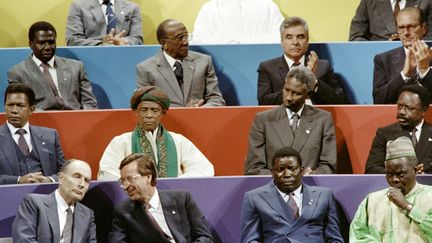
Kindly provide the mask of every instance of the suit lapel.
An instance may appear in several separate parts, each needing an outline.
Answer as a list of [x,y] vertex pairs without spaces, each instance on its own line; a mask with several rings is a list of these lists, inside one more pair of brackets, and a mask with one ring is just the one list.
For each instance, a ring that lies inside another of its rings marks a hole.
[[292,147],[298,151],[301,151],[303,147],[307,141],[310,135],[312,130],[316,124],[316,121],[313,120],[314,116],[313,112],[308,105],[304,105],[304,109],[303,110],[302,115],[300,118],[300,123],[297,129],[296,130],[294,142]]
[[49,196],[45,203],[46,209],[47,218],[48,218],[52,233],[53,233],[53,242],[60,242],[60,229],[58,215],[57,204],[55,198],[55,192],[52,192]]
[[41,162],[41,165],[43,173],[45,174],[45,171],[48,171],[48,169],[44,167],[47,166],[47,163],[42,163],[48,161],[49,161],[49,152],[47,148],[46,147],[46,142],[43,134],[38,132],[33,126],[30,126],[31,139],[33,140],[33,149],[35,149],[38,155]]
[[66,100],[68,100],[69,95],[71,86],[71,73],[67,71],[67,66],[62,59],[56,56],[55,58],[55,62],[57,75],[58,86],[60,93],[61,96]]
[[18,160],[16,153],[14,152],[15,150],[13,147],[15,142],[10,134],[10,130],[5,123],[4,125],[0,126],[0,150],[4,152],[3,153],[5,156],[6,160],[5,162],[9,164],[10,167],[13,174],[19,176],[20,174],[18,164],[17,162]]
[[284,81],[289,70],[288,64],[287,63],[283,55],[282,56],[280,59],[279,66],[279,74],[282,81]]
[[180,238],[177,234],[181,234],[182,230],[181,231],[182,227],[180,221],[178,210],[175,200],[174,200],[168,195],[163,191],[158,191],[160,199],[160,202],[162,206],[165,219],[167,224],[174,239],[177,240]]
[[35,90],[37,90],[36,94],[36,98],[44,98],[42,97],[38,97],[38,93],[42,94],[49,97],[44,97],[47,99],[51,97],[54,97],[54,94],[50,87],[49,83],[48,82],[43,74],[40,69],[33,60],[31,55],[26,61],[26,66],[28,66],[31,70],[32,76],[36,78],[32,80],[38,83],[34,83],[30,84],[33,88]]
[[[106,24],[104,16],[100,5],[98,1],[96,0],[88,0],[88,1],[90,5],[90,11],[93,15],[97,26],[101,28],[102,28],[104,25],[106,29]],[[105,31],[101,31],[104,33],[105,33]]]
[[424,163],[423,161],[427,153],[427,152],[431,150],[432,142],[432,126],[424,121],[420,137],[418,143],[415,148],[417,157],[419,162],[420,163]]
[[302,212],[299,219],[295,221],[291,230],[292,231],[306,223],[309,220],[313,218],[313,215],[318,203],[320,193],[308,186],[304,184],[303,185],[303,189],[302,208]]
[[381,17],[381,18],[387,29],[391,34],[396,33],[396,21],[393,14],[393,10],[390,1],[386,0],[377,0],[377,5],[376,14]]
[[291,147],[294,141],[294,136],[293,132],[289,123],[288,116],[284,106],[282,104],[276,111],[275,117],[274,121],[271,121],[270,124],[273,128],[274,130],[274,134],[276,134],[280,140],[284,147],[285,146]]
[[402,70],[403,68],[405,57],[405,52],[403,47],[400,47],[398,53],[392,57],[392,61],[394,68],[395,66],[394,70]]
[[179,85],[172,68],[164,56],[161,50],[156,58],[156,62],[158,67],[158,70],[164,78],[165,80],[171,88],[177,97],[181,102],[182,103],[184,103],[183,93],[181,90]]
[[271,182],[267,184],[264,190],[259,194],[262,198],[262,199],[268,203],[271,208],[275,211],[283,218],[287,221],[287,222],[292,223],[294,219],[294,215],[292,213],[289,209],[287,205],[281,203],[281,199],[283,201],[282,197],[281,196],[277,190],[275,185],[274,184],[272,180]]
[[116,0],[115,3],[115,14],[117,19],[116,20],[116,33],[119,33],[123,28],[123,24],[125,16],[125,9],[124,11],[125,6],[125,2],[124,2],[120,0]]
[[[189,56],[185,58],[182,63],[183,71],[183,86],[184,95],[185,99],[187,99],[189,92],[191,88],[192,83],[192,79],[194,71],[193,59]],[[187,100],[185,101],[188,102]]]
[[407,0],[406,2],[406,6],[404,7],[419,7],[421,2],[421,0]]
[[80,222],[78,223],[74,223],[73,232],[73,242],[83,242],[82,237],[83,239],[84,233],[88,230],[87,227],[88,227],[87,220],[84,218],[86,217],[83,207],[80,203],[76,203],[75,205],[74,214],[74,222]]

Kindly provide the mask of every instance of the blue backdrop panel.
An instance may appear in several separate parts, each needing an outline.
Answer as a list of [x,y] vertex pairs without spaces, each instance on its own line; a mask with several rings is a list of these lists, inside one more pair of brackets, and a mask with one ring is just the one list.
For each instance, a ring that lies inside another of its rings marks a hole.
[[[153,55],[159,50],[159,46],[134,46],[130,47],[62,47],[57,50],[58,55],[83,61],[90,80],[93,84],[94,92],[98,100],[100,108],[127,108],[130,96],[135,87],[135,66],[142,61]],[[215,67],[219,80],[222,93],[228,105],[257,105],[257,68],[260,62],[283,55],[279,44],[262,45],[214,45],[192,46],[192,50],[212,55]],[[330,59],[336,74],[344,80],[348,95],[353,103],[362,104],[372,104],[372,91],[373,57],[377,54],[399,46],[400,42],[364,42],[354,43],[316,43],[310,45],[310,49],[316,51],[320,58]],[[31,50],[27,48],[14,48],[10,49],[0,49],[0,99],[4,98],[4,90],[7,84],[7,70],[30,55]],[[4,110],[3,102],[0,103],[0,111]]]

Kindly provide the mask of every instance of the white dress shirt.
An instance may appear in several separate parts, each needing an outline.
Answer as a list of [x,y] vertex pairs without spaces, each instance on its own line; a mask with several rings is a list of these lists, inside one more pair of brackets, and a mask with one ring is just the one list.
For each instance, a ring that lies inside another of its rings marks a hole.
[[167,224],[165,217],[164,217],[162,205],[161,205],[159,196],[158,191],[156,188],[153,196],[150,200],[149,203],[150,205],[149,212],[153,217],[159,225],[160,228],[171,238],[170,242],[175,242],[171,232]]
[[16,128],[7,121],[6,123],[11,133],[11,135],[17,145],[18,145],[18,142],[20,135],[16,133],[18,129],[23,129],[27,132],[24,135],[24,137],[29,149],[29,152],[33,151],[32,150],[31,136],[29,126],[29,122],[28,122],[21,128]]
[[[302,183],[293,193],[293,197],[296,203],[298,208],[299,208],[299,216],[301,216],[302,210],[302,201],[303,197],[302,188]],[[288,203],[289,198],[289,194],[285,193],[281,191],[276,187],[277,190],[282,197],[285,202]]]

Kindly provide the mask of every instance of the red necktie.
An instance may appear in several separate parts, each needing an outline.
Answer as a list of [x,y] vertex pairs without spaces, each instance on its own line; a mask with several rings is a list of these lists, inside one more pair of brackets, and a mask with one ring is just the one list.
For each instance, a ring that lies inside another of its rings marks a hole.
[[295,218],[296,219],[300,218],[299,217],[299,209],[294,199],[294,193],[292,192],[289,193],[289,198],[287,202],[288,205],[292,211]]

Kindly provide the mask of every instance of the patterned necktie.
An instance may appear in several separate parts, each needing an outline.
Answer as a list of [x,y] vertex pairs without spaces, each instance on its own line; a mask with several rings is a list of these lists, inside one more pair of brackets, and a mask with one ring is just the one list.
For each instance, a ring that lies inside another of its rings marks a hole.
[[44,63],[41,64],[41,65],[43,69],[43,74],[51,89],[53,93],[56,97],[59,97],[59,93],[57,88],[51,75],[49,71],[49,65]]
[[73,215],[72,211],[70,207],[68,207],[66,211],[67,215],[66,216],[66,220],[65,225],[63,229],[62,237],[63,239],[63,243],[71,243],[72,241],[73,233]]
[[29,153],[29,148],[27,143],[23,135],[27,133],[26,130],[25,130],[21,128],[16,131],[16,134],[19,134],[18,145],[22,153],[27,156]]
[[393,13],[395,20],[396,20],[398,13],[399,15],[400,9],[400,5],[399,7],[400,0],[396,0],[395,6],[393,12]]
[[102,3],[104,4],[108,7],[106,8],[107,22],[107,29],[106,33],[109,34],[111,30],[111,29],[116,28],[116,16],[111,6],[112,6],[112,2],[111,4],[110,0],[106,0]]
[[289,193],[289,198],[287,202],[287,203],[289,207],[292,211],[295,218],[296,219],[300,218],[299,217],[299,209],[294,199],[294,193],[292,192]]
[[292,122],[291,126],[293,131],[295,132],[298,126],[299,116],[297,113],[294,113],[292,116]]
[[176,61],[174,65],[175,69],[174,72],[178,82],[180,86],[181,87],[182,87],[183,81],[183,69],[181,63],[178,61]]
[[417,139],[416,134],[417,128],[414,128],[411,133],[411,140],[414,147],[416,146],[418,140]]

